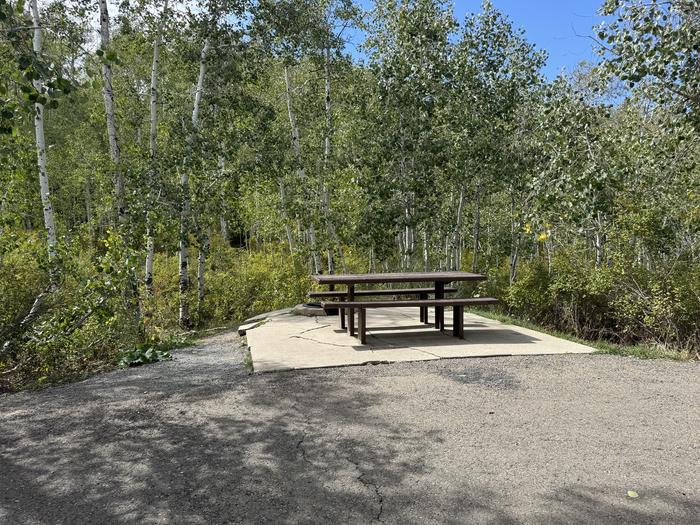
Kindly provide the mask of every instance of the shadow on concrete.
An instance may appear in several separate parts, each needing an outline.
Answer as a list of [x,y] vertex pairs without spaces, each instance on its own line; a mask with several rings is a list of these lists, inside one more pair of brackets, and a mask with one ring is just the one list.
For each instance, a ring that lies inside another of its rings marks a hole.
[[[380,395],[358,394],[351,385],[321,380],[312,382],[290,375],[247,376],[241,364],[230,367],[190,364],[185,371],[175,363],[162,364],[112,373],[78,384],[1,399],[0,435],[0,523],[177,523],[344,522],[369,523],[382,513],[382,497],[377,484],[399,485],[407,475],[421,475],[425,468],[419,460],[407,464],[399,461],[391,440],[400,440],[403,446],[421,448],[421,435],[408,439],[403,424],[371,415],[367,410],[381,401]],[[345,422],[366,427],[366,439],[324,435],[324,429],[330,422],[342,426]],[[378,434],[390,439],[381,441],[372,438]],[[29,401],[35,408],[26,411]]]
[[387,332],[380,330],[378,334],[374,328],[368,328],[367,346],[358,345],[352,347],[359,351],[393,349],[400,347],[408,347],[429,348],[433,346],[462,346],[476,344],[482,345],[523,344],[533,344],[540,339],[508,329],[465,330],[465,339],[456,338],[452,334],[449,326],[442,332],[427,327],[422,331],[399,331]]
[[[411,330],[420,329],[429,330],[432,328],[430,325],[420,324],[416,324],[414,325],[402,325],[400,330]],[[374,326],[367,329],[372,332],[391,331],[395,331],[398,329],[394,326]]]
[[[630,498],[624,499],[617,497],[625,492],[618,487],[602,486],[566,486],[552,494],[547,494],[541,511],[531,522],[540,524],[555,523],[577,524],[592,523],[603,525],[632,524],[687,524],[700,523],[700,502],[680,495],[674,495],[660,487],[645,490],[639,500]],[[673,509],[673,515],[670,515],[668,509]]]
[[[373,394],[376,384],[359,374],[343,381],[326,374],[302,372],[249,376],[238,359],[223,364],[202,349],[175,352],[177,361],[107,374],[78,384],[0,398],[0,522],[5,523],[394,523],[593,523],[598,524],[697,523],[698,501],[684,499],[659,488],[642,493],[639,502],[611,503],[610,494],[620,488],[567,486],[545,490],[531,511],[515,506],[510,487],[480,484],[469,470],[446,491],[437,462],[428,459],[447,442],[443,424],[418,426],[409,419],[397,419],[391,411],[375,408],[408,401],[386,388]],[[494,368],[475,370],[466,366],[441,373],[449,381],[510,391],[521,387],[518,378]],[[463,424],[478,433],[481,423],[465,419]],[[465,448],[454,452],[461,455],[479,453]]]

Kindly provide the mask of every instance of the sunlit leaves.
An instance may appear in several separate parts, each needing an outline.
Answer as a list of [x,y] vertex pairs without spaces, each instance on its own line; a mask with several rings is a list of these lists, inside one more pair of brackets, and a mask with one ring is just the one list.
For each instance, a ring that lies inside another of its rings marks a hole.
[[685,0],[674,0],[667,2],[654,0],[650,2],[639,0],[610,0],[603,5],[602,13],[612,18],[611,22],[601,24],[598,28],[599,50],[604,59],[608,70],[633,87],[641,82],[647,81],[662,89],[649,90],[661,103],[673,103],[679,113],[697,113],[700,108],[700,70],[698,66],[700,59],[700,6],[697,2]]

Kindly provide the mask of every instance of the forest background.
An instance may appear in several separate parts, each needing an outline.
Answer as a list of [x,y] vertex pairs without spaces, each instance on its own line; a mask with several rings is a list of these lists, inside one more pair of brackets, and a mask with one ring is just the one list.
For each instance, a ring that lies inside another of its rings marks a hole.
[[[75,378],[111,366],[127,350],[173,346],[195,330],[230,325],[250,315],[302,302],[310,286],[309,273],[463,269],[487,274],[487,282],[461,292],[500,297],[504,314],[585,339],[656,349],[681,357],[697,357],[700,346],[700,5],[695,0],[647,1],[605,0],[600,10],[606,21],[590,33],[601,60],[549,80],[541,73],[548,57],[488,1],[463,20],[455,20],[451,3],[439,0],[376,0],[368,11],[348,0],[206,0],[170,3],[166,0],[0,1],[0,389],[9,390]],[[349,49],[347,35],[364,36],[360,49]]]

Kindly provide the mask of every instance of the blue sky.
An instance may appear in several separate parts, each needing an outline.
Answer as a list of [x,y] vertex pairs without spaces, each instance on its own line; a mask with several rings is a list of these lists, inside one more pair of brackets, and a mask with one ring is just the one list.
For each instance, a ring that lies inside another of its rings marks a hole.
[[[545,75],[550,79],[556,77],[563,69],[569,72],[581,61],[597,61],[597,56],[592,46],[593,42],[588,38],[579,35],[593,35],[592,27],[603,20],[596,13],[604,0],[492,0],[494,6],[509,17],[515,27],[524,29],[528,40],[541,49],[545,49],[549,55],[548,63],[544,70]],[[480,11],[481,0],[453,0],[455,18],[461,22],[467,13]],[[373,2],[369,0],[360,0],[361,5],[366,9],[371,8]]]

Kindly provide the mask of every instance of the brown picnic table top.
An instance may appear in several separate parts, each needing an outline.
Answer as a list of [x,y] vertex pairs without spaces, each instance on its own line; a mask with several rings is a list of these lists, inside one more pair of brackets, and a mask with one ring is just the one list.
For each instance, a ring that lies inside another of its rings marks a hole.
[[319,284],[333,285],[338,284],[385,283],[433,282],[438,283],[443,283],[461,281],[474,281],[487,279],[484,275],[473,273],[457,271],[443,271],[441,272],[408,272],[386,273],[351,274],[313,275],[312,278]]

